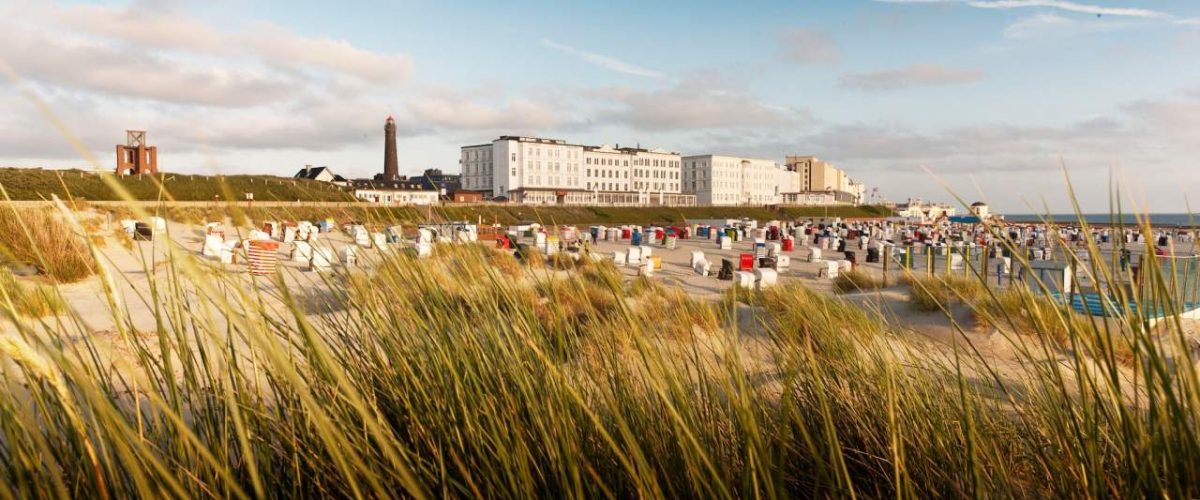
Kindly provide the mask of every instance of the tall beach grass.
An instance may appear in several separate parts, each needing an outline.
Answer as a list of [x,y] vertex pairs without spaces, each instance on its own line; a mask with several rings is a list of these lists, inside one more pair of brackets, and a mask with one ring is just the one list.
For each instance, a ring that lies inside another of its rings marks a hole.
[[[715,302],[696,299],[661,278],[626,279],[608,262],[553,260],[529,251],[521,262],[486,245],[444,246],[424,260],[404,251],[365,254],[366,268],[254,278],[203,264],[192,253],[167,245],[165,264],[149,263],[148,286],[118,298],[125,277],[94,261],[116,331],[108,340],[92,335],[74,309],[53,320],[21,320],[0,342],[4,387],[0,399],[0,491],[14,497],[586,497],[1029,497],[1200,496],[1200,440],[1195,433],[1200,395],[1187,330],[1180,321],[1151,322],[1134,314],[1100,322],[1042,302],[1038,284],[1004,293],[962,282],[911,280],[936,310],[968,306],[1013,347],[1003,360],[987,354],[963,331],[961,343],[935,344],[908,336],[888,316],[792,283],[759,292],[732,289]],[[1169,303],[1168,274],[1145,269],[1145,295]],[[1116,282],[1097,247],[1088,246],[1090,274]],[[150,303],[155,328],[139,330],[128,303]],[[117,369],[110,341],[129,359]]]

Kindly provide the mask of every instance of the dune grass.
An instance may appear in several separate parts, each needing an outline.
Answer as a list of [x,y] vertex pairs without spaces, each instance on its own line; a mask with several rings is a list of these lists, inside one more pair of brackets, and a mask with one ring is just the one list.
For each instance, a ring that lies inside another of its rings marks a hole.
[[8,206],[0,208],[0,232],[4,237],[0,242],[0,259],[10,264],[34,266],[40,273],[58,282],[67,283],[78,281],[94,274],[94,264],[87,239],[80,231],[75,231],[62,219],[63,215],[47,209],[15,209]]
[[[64,312],[66,308],[65,304],[52,287],[37,283],[23,283],[7,270],[0,270],[0,303],[6,304],[3,309],[22,317],[38,318],[56,315]],[[11,303],[11,308],[6,305]]]
[[[1015,321],[1034,331],[1061,322],[1051,345],[1089,354],[1051,363],[1037,337],[999,364],[965,344],[937,348],[903,337],[885,316],[793,283],[761,291],[731,290],[714,302],[697,300],[660,278],[623,279],[611,262],[547,270],[545,256],[529,251],[521,264],[487,244],[444,247],[421,260],[411,252],[363,253],[364,269],[255,278],[200,264],[195,256],[174,253],[138,295],[113,296],[124,279],[101,268],[100,278],[118,330],[113,341],[131,360],[119,371],[106,359],[104,341],[83,333],[85,320],[69,309],[61,321],[18,321],[16,333],[0,337],[0,365],[7,390],[0,392],[0,483],[6,496],[185,497],[768,497],[1034,497],[1197,496],[1200,492],[1200,384],[1185,349],[1185,329],[1170,321],[1153,331],[1137,320],[1077,321],[1059,307],[1020,307],[1022,296],[996,296],[959,280],[912,279],[935,303],[957,301],[999,317],[1028,315]],[[157,327],[135,332],[126,302],[152,303]],[[1144,277],[1149,289],[1166,289],[1152,273]],[[1128,352],[1118,354],[1116,339],[1127,339]],[[320,292],[321,301],[302,300],[301,294]]]
[[945,307],[957,303],[969,302],[977,298],[984,293],[985,288],[977,278],[954,273],[939,275],[929,275],[909,273],[903,277],[902,281],[910,285],[910,302],[917,310],[925,312],[939,311]]
[[852,269],[852,270],[840,273],[833,281],[834,289],[841,293],[852,293],[856,292],[877,290],[883,286],[883,281],[879,278],[873,276],[867,272],[860,269]]

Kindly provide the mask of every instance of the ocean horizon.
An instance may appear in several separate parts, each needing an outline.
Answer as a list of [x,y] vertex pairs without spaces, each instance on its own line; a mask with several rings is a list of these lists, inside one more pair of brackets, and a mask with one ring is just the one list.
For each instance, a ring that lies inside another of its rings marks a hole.
[[[1200,219],[1200,215],[1184,213],[1150,213],[1149,218],[1152,226],[1176,226],[1187,227],[1196,226]],[[1134,225],[1139,224],[1139,219],[1144,219],[1148,214],[1123,214],[1119,216],[1108,213],[1088,213],[1083,215],[1085,220],[1090,224],[1102,224],[1119,223],[1127,225]],[[1012,222],[1040,222],[1044,220],[1051,220],[1060,224],[1078,220],[1078,215],[1073,213],[1064,213],[1060,214],[1052,214],[1048,216],[1040,214],[1004,214],[1005,220]]]

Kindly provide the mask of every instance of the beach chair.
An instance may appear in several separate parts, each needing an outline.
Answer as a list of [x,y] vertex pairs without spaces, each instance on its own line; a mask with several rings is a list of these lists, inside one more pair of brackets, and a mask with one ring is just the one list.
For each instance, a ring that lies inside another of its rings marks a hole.
[[331,269],[331,264],[334,258],[333,251],[328,248],[314,248],[312,254],[312,258],[310,262],[310,271],[327,271]]
[[776,270],[767,268],[759,268],[754,271],[756,289],[761,290],[777,285],[778,280],[778,274]]
[[753,289],[755,286],[756,280],[754,272],[750,271],[737,271],[734,275],[734,284],[735,286],[747,289]]
[[220,258],[222,248],[224,242],[222,236],[218,234],[206,234],[204,245],[201,252],[203,256],[211,258]]

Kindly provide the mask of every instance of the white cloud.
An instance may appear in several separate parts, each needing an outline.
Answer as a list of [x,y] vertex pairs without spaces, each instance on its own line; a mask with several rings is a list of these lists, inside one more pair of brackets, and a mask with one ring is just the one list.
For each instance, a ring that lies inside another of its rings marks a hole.
[[565,125],[565,119],[544,103],[525,98],[512,99],[498,105],[478,102],[458,92],[446,90],[412,101],[407,108],[409,115],[406,119],[432,127],[459,130],[496,131],[521,131],[527,133],[556,128]]
[[577,57],[587,63],[615,72],[629,75],[661,79],[666,78],[664,73],[632,64],[610,57],[585,51],[547,39],[542,39],[541,43],[546,46]]
[[146,99],[172,103],[214,106],[243,106],[267,103],[286,97],[295,83],[290,77],[262,70],[220,66],[137,52],[67,34],[11,27],[6,30],[5,43],[0,45],[0,57],[21,77],[58,88],[82,90],[128,98]]
[[1060,0],[977,0],[966,2],[972,7],[988,9],[1001,9],[1032,8],[1050,8],[1077,13],[1144,18],[1161,18],[1170,17],[1168,14],[1150,9],[1107,7]]
[[355,47],[346,41],[322,37],[303,36],[268,22],[255,22],[246,30],[236,31],[219,29],[189,13],[159,8],[141,9],[134,6],[118,7],[79,5],[72,6],[40,5],[11,10],[8,15],[25,20],[25,24],[57,24],[71,33],[89,35],[104,40],[112,49],[135,53],[180,53],[236,60],[251,59],[263,64],[289,70],[331,71],[378,83],[393,83],[405,80],[411,69],[411,62],[406,56],[373,52]]
[[1091,4],[1086,4],[1064,0],[874,0],[880,3],[905,4],[960,4],[982,9],[1010,9],[1033,8],[1048,8],[1071,12],[1088,14],[1146,18],[1171,18],[1170,14],[1155,10],[1139,8],[1109,7]]
[[956,69],[933,64],[918,63],[904,68],[871,72],[853,73],[842,75],[839,80],[842,87],[852,89],[869,91],[890,90],[922,86],[936,86],[969,84],[982,80],[985,74],[981,71],[970,69]]
[[1052,12],[1042,12],[1014,21],[1004,31],[1005,38],[1013,39],[1063,38],[1115,31],[1129,26],[1119,22],[1100,21],[1095,19],[1079,20],[1058,15]]
[[[5,33],[0,59],[104,161],[126,128],[149,129],[153,142],[163,148],[163,158],[204,150],[211,145],[222,150],[271,150],[330,151],[377,141],[384,116],[398,106],[387,104],[406,81],[411,63],[406,55],[372,52],[338,39],[303,35],[269,23],[253,21],[240,30],[208,22],[199,15],[156,4],[154,9],[20,2],[0,7],[0,30]],[[78,157],[40,111],[10,85],[0,84],[0,99],[6,112],[0,122],[0,150],[8,158],[68,159]],[[407,122],[400,134],[423,134],[439,124],[417,124],[412,110],[405,108]]]
[[833,62],[840,59],[840,52],[832,37],[826,31],[806,28],[791,28],[782,32],[779,37],[783,58],[788,61],[798,63],[818,63]]
[[1103,172],[1115,165],[1126,165],[1130,172],[1154,171],[1155,175],[1129,178],[1121,187],[1154,193],[1154,209],[1161,211],[1180,210],[1184,194],[1200,188],[1200,182],[1194,174],[1194,158],[1200,157],[1200,142],[1194,140],[1200,130],[1200,89],[1190,89],[1171,96],[1131,101],[1107,112],[1056,124],[1006,123],[970,123],[929,131],[902,121],[864,121],[826,124],[809,131],[781,127],[747,132],[703,133],[693,141],[697,148],[774,158],[787,154],[815,154],[846,169],[852,177],[865,180],[869,186],[880,186],[886,195],[897,199],[912,196],[949,200],[947,191],[924,172],[926,167],[948,182],[974,194],[973,176],[985,187],[985,195],[998,201],[1001,209],[1015,213],[1026,211],[1021,200],[1037,201],[1044,194],[1055,209],[1065,209],[1066,188],[1059,173],[1060,161],[1066,162],[1085,209],[1101,211],[1107,206],[1108,178]]
[[625,125],[635,129],[650,130],[720,129],[782,125],[790,122],[805,113],[782,109],[764,104],[746,92],[711,86],[701,86],[694,83],[681,83],[669,88],[649,91],[627,88],[609,88],[589,93],[604,103],[615,104],[615,109],[610,108],[600,113],[603,122]]

